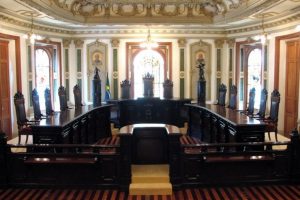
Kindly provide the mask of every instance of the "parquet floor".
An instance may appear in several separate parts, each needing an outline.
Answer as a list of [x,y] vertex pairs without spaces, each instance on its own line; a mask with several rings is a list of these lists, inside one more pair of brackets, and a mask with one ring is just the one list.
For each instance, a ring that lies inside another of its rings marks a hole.
[[195,200],[266,200],[300,200],[300,185],[253,185],[249,186],[223,187],[205,187],[181,190],[173,192],[173,195],[167,196],[128,196],[123,192],[115,190],[80,189],[44,189],[14,188],[0,189],[0,199],[3,200]]

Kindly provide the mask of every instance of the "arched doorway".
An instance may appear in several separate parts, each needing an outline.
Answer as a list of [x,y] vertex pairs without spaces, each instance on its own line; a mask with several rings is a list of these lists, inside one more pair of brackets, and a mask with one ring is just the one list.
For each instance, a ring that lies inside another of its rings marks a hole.
[[156,51],[150,49],[150,50],[146,49],[148,50],[143,50],[138,53],[135,57],[133,61],[134,70],[134,98],[143,97],[143,76],[148,73],[152,74],[154,78],[154,97],[162,97],[163,95],[163,87],[162,85],[164,81],[164,60],[162,56]]

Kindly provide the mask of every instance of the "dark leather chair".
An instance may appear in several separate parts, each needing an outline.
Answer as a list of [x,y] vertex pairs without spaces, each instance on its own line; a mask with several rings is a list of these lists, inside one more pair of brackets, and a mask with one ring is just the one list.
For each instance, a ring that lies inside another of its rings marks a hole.
[[237,101],[237,87],[234,85],[233,84],[230,88],[230,90],[229,103],[228,108],[232,109],[236,109]]
[[153,90],[154,76],[149,73],[148,73],[143,77],[144,89],[144,97],[153,97],[154,95]]
[[165,99],[169,99],[173,98],[173,83],[170,79],[166,79],[163,84],[163,96]]
[[219,87],[218,92],[218,103],[216,104],[223,106],[225,106],[225,102],[227,89],[225,85],[223,84],[222,83]]
[[269,141],[270,140],[271,140],[270,136],[270,132],[274,132],[275,133],[275,137],[276,141],[278,141],[277,136],[277,129],[278,117],[279,109],[280,99],[280,95],[279,91],[275,89],[272,93],[271,95],[271,99],[270,112],[268,117],[262,120],[266,123],[266,130],[264,131],[268,132]]
[[123,81],[122,81],[120,85],[121,85],[121,99],[129,99],[130,97],[130,89],[131,85],[129,81],[130,80],[125,80]]
[[266,106],[267,99],[268,97],[268,93],[266,89],[262,89],[261,94],[260,101],[260,105],[258,113],[257,113],[253,116],[254,118],[263,119],[265,118]]
[[65,88],[62,86],[60,86],[58,90],[58,93],[60,105],[60,109],[61,111],[65,111],[67,108],[68,110],[67,101],[66,91]]
[[253,89],[250,89],[249,94],[249,101],[248,106],[245,112],[244,113],[249,116],[253,116],[254,111],[255,97],[255,92],[256,92],[255,88],[251,88]]
[[44,115],[41,112],[40,108],[39,97],[38,93],[36,89],[33,89],[32,92],[32,101],[34,114],[34,118],[37,120],[41,119],[41,117],[42,119]]
[[73,87],[73,91],[75,103],[75,108],[78,108],[82,106],[83,105],[82,102],[81,90],[79,86],[77,84]]
[[30,121],[26,118],[25,103],[24,97],[22,93],[21,92],[17,92],[14,96],[14,101],[17,119],[18,133],[19,138],[18,139],[18,143],[20,144],[22,134],[23,135],[27,136],[26,137],[25,143],[27,144],[29,135],[32,135],[32,130],[30,126],[31,125],[35,124],[37,121]]
[[44,94],[45,99],[46,115],[52,115],[54,112],[52,106],[51,96],[50,89],[48,88],[46,88]]

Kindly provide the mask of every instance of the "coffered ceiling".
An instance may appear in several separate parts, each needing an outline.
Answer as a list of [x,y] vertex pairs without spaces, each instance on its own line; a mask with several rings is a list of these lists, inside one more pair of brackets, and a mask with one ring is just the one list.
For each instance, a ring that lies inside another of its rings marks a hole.
[[170,26],[180,28],[193,28],[227,30],[244,27],[257,25],[261,23],[263,17],[265,21],[275,21],[282,20],[293,17],[299,21],[300,5],[300,0],[0,0],[0,19],[10,19],[30,22],[33,15],[34,23],[43,26],[47,26],[72,30],[100,29],[113,28],[129,28],[133,25]]

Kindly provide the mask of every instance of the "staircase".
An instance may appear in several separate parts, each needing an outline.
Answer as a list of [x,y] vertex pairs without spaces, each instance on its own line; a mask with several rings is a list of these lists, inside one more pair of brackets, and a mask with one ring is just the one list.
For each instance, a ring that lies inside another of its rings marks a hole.
[[129,191],[129,195],[172,195],[172,186],[169,179],[169,165],[132,165],[132,183],[130,184]]

